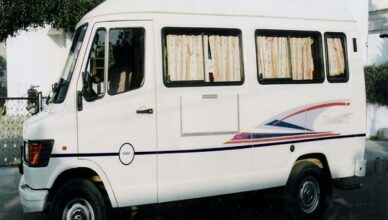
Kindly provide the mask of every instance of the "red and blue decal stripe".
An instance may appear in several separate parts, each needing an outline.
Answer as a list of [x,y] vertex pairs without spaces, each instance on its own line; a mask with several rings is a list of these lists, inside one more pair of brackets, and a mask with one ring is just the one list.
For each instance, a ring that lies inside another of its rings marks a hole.
[[[298,109],[298,110],[288,114],[282,114],[259,127],[262,128],[267,126],[285,129],[287,129],[294,132],[299,130],[301,132],[295,133],[290,132],[266,133],[252,133],[246,132],[237,134],[230,140],[223,144],[253,143],[261,143],[294,140],[301,140],[315,138],[332,137],[341,135],[333,132],[316,132],[311,128],[306,127],[305,121],[295,116],[301,116],[301,114],[307,114],[315,110],[323,110],[327,108],[339,106],[350,106],[350,102],[342,101],[338,101],[336,102],[322,103],[306,107],[302,107]],[[320,114],[316,114],[311,120],[315,120],[315,118]]]
[[242,133],[235,135],[233,139],[226,142],[223,144],[229,144],[248,143],[252,143],[273,142],[281,141],[296,140],[309,139],[313,138],[330,137],[338,136],[339,134],[334,133],[330,132],[312,132],[310,133]]

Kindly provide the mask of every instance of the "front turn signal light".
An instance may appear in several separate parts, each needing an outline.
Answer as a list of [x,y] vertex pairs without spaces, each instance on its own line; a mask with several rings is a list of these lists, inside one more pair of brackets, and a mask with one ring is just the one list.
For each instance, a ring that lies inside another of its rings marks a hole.
[[40,143],[29,143],[29,161],[30,165],[34,166],[38,165],[41,151],[42,149],[42,144]]
[[28,166],[33,167],[47,167],[51,156],[51,153],[53,148],[54,140],[30,140],[27,142],[25,142],[24,147],[24,160]]

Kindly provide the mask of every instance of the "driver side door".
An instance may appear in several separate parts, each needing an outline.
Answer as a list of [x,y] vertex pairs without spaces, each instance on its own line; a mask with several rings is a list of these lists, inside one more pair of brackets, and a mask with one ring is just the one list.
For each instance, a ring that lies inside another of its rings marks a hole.
[[[120,207],[132,205],[153,203],[157,202],[157,183],[156,154],[151,152],[156,152],[157,147],[156,142],[155,88],[154,75],[153,44],[152,21],[121,21],[119,22],[110,22],[98,23],[94,25],[82,69],[89,75],[90,85],[89,89],[95,93],[93,99],[88,101],[84,97],[82,101],[82,109],[78,110],[77,116],[78,130],[78,143],[79,159],[94,163],[102,169],[107,177]],[[84,84],[81,76],[78,83],[78,91],[82,91]]]

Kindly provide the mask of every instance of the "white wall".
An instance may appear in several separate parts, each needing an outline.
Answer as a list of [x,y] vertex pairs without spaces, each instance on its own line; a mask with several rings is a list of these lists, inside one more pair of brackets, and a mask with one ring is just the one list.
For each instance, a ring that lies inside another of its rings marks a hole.
[[368,46],[369,44],[368,51],[368,59],[367,64],[370,65],[376,64],[377,65],[388,61],[388,38],[380,38],[380,34],[384,33],[388,35],[388,0],[370,0],[369,27]]
[[[368,50],[367,65],[378,65],[383,63],[388,62],[388,38],[380,38],[380,34],[384,33],[388,34],[388,0],[369,0],[370,5],[369,6],[370,10],[369,15],[369,25],[368,46]],[[388,107],[383,107],[368,105],[367,112],[367,135],[376,136],[379,129],[384,128],[388,128]]]
[[51,84],[57,81],[63,67],[71,42],[70,36],[66,35],[59,31],[56,31],[49,26],[43,28],[33,29],[27,32],[25,31],[20,32],[16,37],[11,37],[7,39],[7,44],[6,48],[7,52],[8,97],[19,97],[25,95],[28,89],[31,85],[38,85],[45,96],[51,89]]
[[388,107],[386,106],[382,106],[368,105],[367,108],[367,137],[373,136],[377,136],[377,131],[382,128],[388,128]]
[[387,9],[388,7],[388,1],[386,0],[369,0],[370,2],[370,11],[374,11],[384,9],[384,8]]
[[368,36],[368,57],[367,64],[370,65],[377,64],[375,65],[381,64],[385,62],[388,62],[388,38],[380,38],[380,33],[376,32],[371,32]]

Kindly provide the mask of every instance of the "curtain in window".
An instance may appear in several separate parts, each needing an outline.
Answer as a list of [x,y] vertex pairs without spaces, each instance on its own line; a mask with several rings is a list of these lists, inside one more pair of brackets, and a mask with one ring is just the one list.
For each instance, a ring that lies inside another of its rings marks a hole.
[[312,80],[313,78],[314,64],[312,52],[313,39],[308,37],[308,38],[289,38],[290,46],[291,61],[292,71],[292,80]]
[[345,57],[342,42],[340,38],[327,38],[328,57],[329,71],[329,76],[337,76],[345,73]]
[[259,72],[264,80],[265,79],[290,78],[290,61],[288,39],[285,37],[273,37],[257,36],[257,48],[258,54]]
[[167,35],[167,56],[168,74],[171,81],[194,80],[204,80],[203,55],[202,36],[176,35]]
[[223,82],[240,81],[241,79],[240,49],[239,38],[236,36],[223,36],[212,35],[208,36],[204,36],[204,48],[209,48],[204,51],[206,60],[205,62],[206,70],[206,81],[210,81],[210,73],[212,73],[214,82]]

